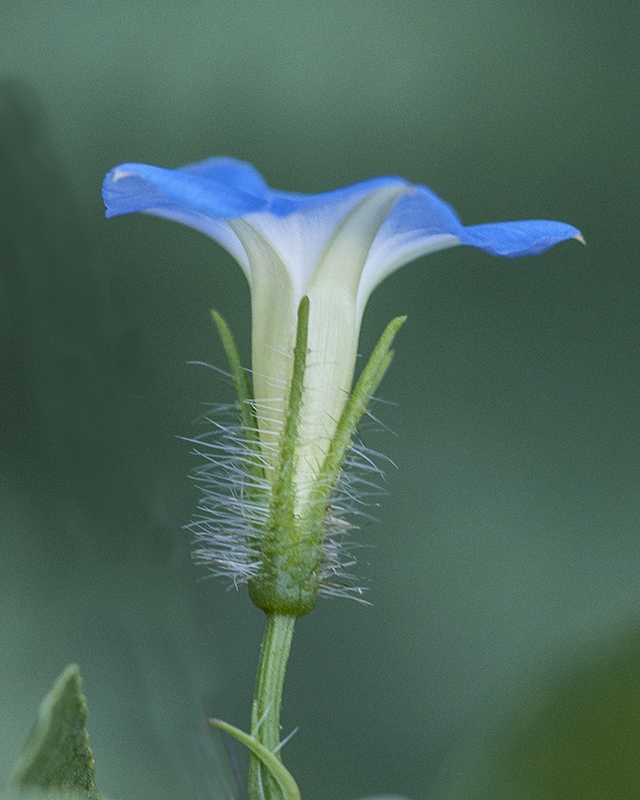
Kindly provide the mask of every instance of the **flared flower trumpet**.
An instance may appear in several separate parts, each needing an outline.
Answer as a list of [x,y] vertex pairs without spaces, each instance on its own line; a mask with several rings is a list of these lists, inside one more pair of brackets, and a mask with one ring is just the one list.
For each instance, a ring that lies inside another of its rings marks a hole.
[[[425,186],[412,184],[399,177],[379,177],[326,193],[307,195],[272,190],[253,166],[231,158],[213,158],[174,170],[128,162],[111,170],[104,181],[103,195],[108,217],[139,211],[181,222],[212,237],[235,257],[250,283],[252,310],[252,402],[260,451],[259,461],[267,494],[265,517],[273,526],[273,499],[285,468],[291,471],[291,514],[296,520],[305,518],[310,504],[317,503],[318,481],[323,482],[322,503],[326,503],[327,461],[350,401],[360,325],[366,302],[374,288],[390,273],[422,255],[462,244],[507,257],[533,256],[566,239],[582,239],[578,229],[561,222],[534,220],[463,226],[453,209]],[[283,456],[283,447],[295,384],[298,394],[292,440]],[[268,558],[249,532],[249,561],[261,568]],[[304,350],[302,372],[295,383],[296,344]],[[319,569],[317,553],[306,563],[316,579]],[[386,359],[397,324],[389,334],[383,354]],[[299,314],[303,298],[307,298],[302,319]],[[302,530],[301,538],[318,538]],[[383,367],[369,388],[382,378]],[[354,431],[341,432],[348,440]]]

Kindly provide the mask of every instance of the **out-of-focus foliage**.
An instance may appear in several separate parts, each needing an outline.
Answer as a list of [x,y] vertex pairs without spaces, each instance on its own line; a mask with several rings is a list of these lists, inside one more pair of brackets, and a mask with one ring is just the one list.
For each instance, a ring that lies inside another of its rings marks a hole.
[[560,668],[559,674],[534,687],[528,687],[506,713],[508,724],[502,724],[497,734],[486,728],[476,739],[477,751],[474,758],[453,763],[438,796],[450,800],[511,800],[515,798],[562,798],[566,800],[600,800],[604,798],[635,798],[640,796],[640,765],[636,757],[640,744],[640,639],[635,626],[633,631],[614,637],[609,636],[585,653],[577,653]]
[[[359,573],[370,579],[372,608],[327,601],[298,626],[285,692],[284,733],[301,724],[285,756],[307,800],[397,793],[418,800],[440,790],[455,762],[471,798],[498,786],[485,778],[498,762],[518,766],[521,796],[553,797],[554,755],[535,748],[534,726],[560,727],[568,776],[579,776],[584,733],[569,701],[558,701],[557,715],[536,710],[530,723],[516,716],[545,676],[582,674],[582,692],[613,715],[602,736],[615,745],[638,696],[621,678],[616,703],[581,664],[585,643],[598,642],[593,663],[606,663],[610,640],[600,632],[636,624],[640,613],[640,415],[640,273],[637,268],[638,108],[637,34],[640,9],[631,3],[383,0],[365,3],[231,0],[86,3],[7,0],[0,31],[0,296],[0,604],[0,773],[9,776],[52,675],[71,661],[80,663],[91,708],[90,733],[101,791],[126,800],[229,797],[242,773],[206,729],[206,716],[219,716],[246,729],[262,621],[245,596],[196,576],[184,531],[197,495],[186,477],[194,462],[176,435],[203,431],[199,418],[211,403],[232,402],[232,387],[214,371],[186,365],[191,359],[225,367],[209,318],[212,307],[225,315],[248,362],[249,299],[243,276],[230,258],[203,235],[142,215],[105,222],[98,192],[104,171],[126,160],[173,166],[222,153],[252,161],[279,188],[313,193],[387,172],[427,184],[457,208],[465,224],[532,217],[564,220],[582,228],[588,247],[560,246],[541,258],[514,263],[460,248],[432,256],[403,269],[375,292],[365,316],[361,352],[368,353],[389,318],[408,313],[388,378],[374,413],[399,435],[365,429],[366,443],[393,458],[376,524],[362,527]],[[518,755],[532,750],[547,782]],[[610,798],[627,797],[612,778]],[[508,719],[523,733],[505,734]]]

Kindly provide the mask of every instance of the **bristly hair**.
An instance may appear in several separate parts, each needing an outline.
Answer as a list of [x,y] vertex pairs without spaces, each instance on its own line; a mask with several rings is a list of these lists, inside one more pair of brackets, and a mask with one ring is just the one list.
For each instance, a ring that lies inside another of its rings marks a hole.
[[[194,561],[209,568],[212,576],[228,577],[235,588],[257,576],[260,570],[260,554],[255,542],[268,522],[270,482],[261,476],[272,469],[269,461],[257,453],[240,425],[238,411],[235,405],[217,406],[202,419],[210,427],[206,433],[192,438],[182,437],[193,444],[193,453],[204,460],[190,476],[201,492],[195,516],[185,527],[194,537]],[[357,563],[352,551],[362,546],[350,539],[352,532],[358,528],[356,520],[373,520],[369,512],[376,498],[386,493],[380,484],[386,478],[379,462],[388,460],[385,456],[368,448],[361,442],[353,442],[333,492],[325,520],[324,557],[321,568],[320,593],[327,596],[345,597],[364,602],[363,595],[366,590],[351,569]],[[276,449],[276,442],[265,447]]]

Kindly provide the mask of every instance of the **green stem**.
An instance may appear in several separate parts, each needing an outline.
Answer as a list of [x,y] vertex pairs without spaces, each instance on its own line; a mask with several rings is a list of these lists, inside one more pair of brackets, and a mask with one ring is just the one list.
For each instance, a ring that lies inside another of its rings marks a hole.
[[[294,628],[297,617],[292,615],[267,614],[265,631],[262,643],[256,680],[251,723],[251,735],[273,754],[280,761],[280,751],[276,749],[280,743],[280,716],[283,686],[287,662],[289,655]],[[277,784],[256,755],[251,754],[249,781],[249,800],[280,800],[282,794]]]

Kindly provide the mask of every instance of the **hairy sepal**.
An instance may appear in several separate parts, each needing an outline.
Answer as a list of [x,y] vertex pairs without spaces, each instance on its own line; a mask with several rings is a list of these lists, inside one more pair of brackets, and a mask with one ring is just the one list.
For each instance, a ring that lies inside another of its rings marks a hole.
[[309,312],[309,300],[305,296],[300,303],[293,363],[293,370],[272,491],[268,524],[262,533],[260,543],[261,567],[257,576],[249,581],[249,592],[253,603],[267,613],[301,616],[312,610],[317,600],[321,576],[323,527],[314,520],[304,520],[298,512],[296,476],[298,465],[299,424],[304,400],[304,383],[306,367]]
[[[254,604],[269,614],[301,616],[310,612],[315,605],[326,572],[339,579],[343,566],[354,563],[330,534],[350,527],[333,506],[344,476],[342,471],[359,423],[392,360],[391,344],[406,317],[397,317],[387,326],[345,404],[322,465],[303,504],[298,496],[299,426],[304,409],[309,311],[309,301],[304,297],[299,307],[292,375],[275,465],[267,469],[267,461],[262,455],[256,407],[250,384],[229,329],[220,315],[214,312],[213,317],[223,342],[237,394],[244,442],[249,456],[246,460],[248,494],[256,512],[252,516],[257,524],[243,547],[249,559],[246,572],[250,596]],[[361,593],[347,585],[342,589],[339,582],[332,584],[328,593],[349,596]],[[202,560],[206,562],[206,551],[199,551]]]

